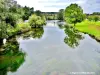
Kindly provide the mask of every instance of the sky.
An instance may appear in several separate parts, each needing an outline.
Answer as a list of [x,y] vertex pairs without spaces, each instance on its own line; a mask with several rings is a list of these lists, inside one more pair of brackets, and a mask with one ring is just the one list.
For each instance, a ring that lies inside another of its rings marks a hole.
[[61,9],[64,9],[72,3],[76,3],[80,6],[81,6],[84,11],[84,13],[85,13],[100,12],[100,0],[16,0],[18,3],[19,4],[23,6],[35,7],[33,8],[36,10],[41,10],[43,12],[52,12],[50,11],[54,12],[58,12],[60,8]]

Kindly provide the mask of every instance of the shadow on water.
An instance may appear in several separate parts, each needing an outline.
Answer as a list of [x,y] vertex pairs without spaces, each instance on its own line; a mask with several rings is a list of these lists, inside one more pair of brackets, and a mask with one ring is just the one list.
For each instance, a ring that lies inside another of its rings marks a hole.
[[0,53],[0,75],[7,75],[7,72],[11,71],[12,72],[16,72],[17,70],[25,60],[25,53],[24,53],[19,49],[19,45],[15,38],[14,38],[10,40],[6,43],[6,45],[1,48],[2,50]]
[[[0,75],[7,75],[7,72],[11,71],[12,72],[16,72],[18,68],[22,65],[25,60],[25,53],[21,51],[23,50],[19,49],[19,44],[16,39],[16,37],[14,38],[8,39],[6,44],[5,45],[1,45],[0,48]],[[44,32],[44,31],[43,27],[39,27],[41,28],[32,28],[32,30],[21,35],[17,35],[17,37],[23,37],[23,39],[28,39],[30,37],[37,39],[40,39],[42,36]]]
[[80,40],[84,39],[85,38],[81,35],[83,34],[81,33],[74,28],[75,27],[65,26],[65,29],[64,29],[66,36],[64,40],[65,43],[69,46],[73,48],[77,47],[79,44]]
[[43,27],[39,27],[41,28],[32,28],[32,30],[21,35],[19,35],[19,37],[23,37],[23,39],[29,39],[31,37],[35,39],[40,39],[44,33],[44,31]]
[[64,37],[64,42],[69,46],[72,48],[74,48],[78,46],[81,39],[82,40],[85,38],[81,35],[83,34],[81,33],[73,27],[70,26],[62,23],[58,23],[58,27],[61,29],[64,29],[64,31],[66,35],[65,39]]
[[64,38],[64,42],[69,46],[72,48],[74,48],[78,46],[80,42],[80,40],[83,40],[85,38],[81,35],[83,34],[81,33],[75,29],[75,28],[68,25],[62,24],[63,23],[58,23],[58,27],[61,29],[64,29],[65,35],[66,33],[66,37]]

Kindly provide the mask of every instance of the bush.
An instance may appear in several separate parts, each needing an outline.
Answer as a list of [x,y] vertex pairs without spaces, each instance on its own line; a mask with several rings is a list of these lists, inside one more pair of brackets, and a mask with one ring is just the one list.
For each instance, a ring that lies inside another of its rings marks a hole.
[[20,15],[19,14],[9,13],[7,14],[9,15],[7,15],[5,20],[6,22],[7,23],[14,27],[15,27],[17,21],[20,17]]
[[0,21],[0,39],[6,38],[7,36],[7,23],[6,25],[5,21]]
[[54,20],[56,18],[53,16],[47,16],[47,19],[50,20]]
[[16,29],[18,31],[19,31],[23,32],[31,29],[31,25],[30,27],[29,23],[27,23],[21,22],[17,24]]
[[46,21],[44,18],[43,16],[43,18],[39,16],[35,15],[33,15],[29,17],[29,23],[31,26],[32,27],[39,27],[44,25]]
[[99,17],[94,15],[90,15],[89,17],[88,15],[88,20],[91,21],[95,21],[95,22],[100,20],[100,18]]

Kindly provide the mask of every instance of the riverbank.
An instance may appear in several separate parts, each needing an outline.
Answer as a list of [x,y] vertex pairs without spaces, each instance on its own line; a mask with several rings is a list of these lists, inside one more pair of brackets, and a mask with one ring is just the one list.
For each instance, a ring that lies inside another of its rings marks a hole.
[[75,27],[76,29],[80,31],[88,34],[95,38],[97,41],[100,41],[100,22],[93,22],[86,20],[80,23],[77,23]]

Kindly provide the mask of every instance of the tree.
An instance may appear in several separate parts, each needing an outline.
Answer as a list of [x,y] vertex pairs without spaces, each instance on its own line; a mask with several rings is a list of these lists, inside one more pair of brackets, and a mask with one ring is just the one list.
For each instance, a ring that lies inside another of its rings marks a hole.
[[76,4],[71,4],[70,6],[66,7],[65,12],[65,20],[69,23],[73,23],[74,25],[74,27],[76,23],[81,22],[84,20],[84,16],[82,8]]
[[3,21],[1,21],[0,24],[0,45],[4,44],[3,43],[3,39],[7,37],[7,24]]
[[93,15],[100,15],[100,12],[93,12]]
[[35,15],[30,16],[29,19],[29,23],[31,27],[36,27],[34,28],[39,27],[40,27],[44,25],[46,23],[46,19],[45,21],[44,17],[41,17],[34,14]]
[[58,18],[58,20],[64,20],[64,9],[60,9],[57,16]]
[[17,20],[21,18],[23,14],[23,11],[21,6],[17,4],[18,3],[14,0],[0,0],[0,43],[2,43],[4,38],[7,38],[8,34],[7,35],[8,25],[11,26],[13,26],[14,29],[17,22]]
[[93,15],[89,15],[88,18],[89,21],[95,21],[95,22],[100,20],[99,16]]
[[32,8],[34,7],[30,8],[26,6],[24,8],[23,6],[24,15],[23,16],[23,20],[28,20],[29,16],[31,16],[34,12],[34,8]]
[[6,35],[7,31],[7,25],[5,21],[6,15],[8,13],[5,13],[9,10],[8,9],[6,6],[6,0],[0,0],[0,45],[3,44],[3,39],[7,37],[7,33]]
[[40,10],[36,10],[35,13],[37,16],[41,16],[41,11]]

